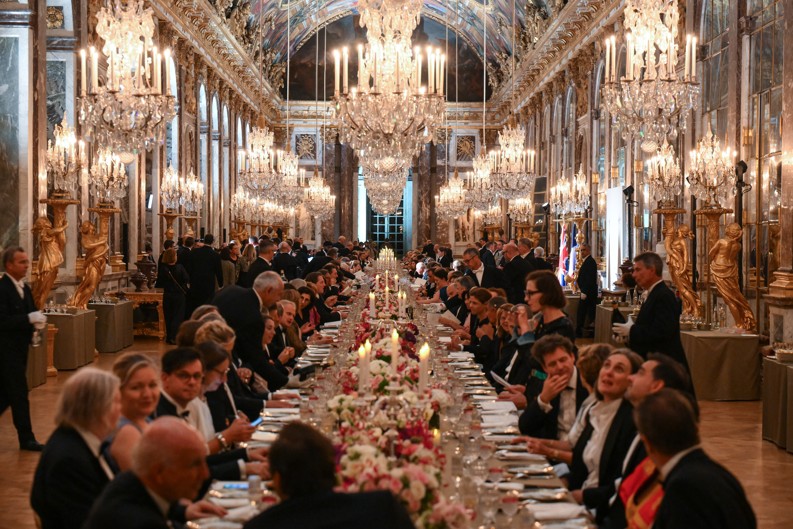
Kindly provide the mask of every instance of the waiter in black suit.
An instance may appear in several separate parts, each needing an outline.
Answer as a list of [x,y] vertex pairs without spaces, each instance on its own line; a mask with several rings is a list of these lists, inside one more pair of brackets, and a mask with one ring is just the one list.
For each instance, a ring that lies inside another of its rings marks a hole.
[[288,242],[280,243],[278,253],[274,256],[272,264],[273,270],[282,275],[289,281],[298,277],[297,273],[298,265],[297,258],[292,255],[292,249]]
[[584,328],[587,323],[594,324],[596,307],[598,295],[597,276],[597,264],[591,254],[591,249],[589,245],[584,243],[580,245],[580,253],[582,259],[577,278],[576,283],[580,291],[580,300],[577,315],[576,330],[576,334],[579,338],[583,336]]
[[729,471],[708,457],[701,447],[696,416],[689,400],[679,392],[669,389],[662,390],[645,398],[636,410],[635,417],[637,426],[648,455],[658,470],[660,479],[663,484],[664,494],[655,517],[653,529],[695,528],[700,529],[756,529],[757,521],[740,483]]
[[207,501],[189,504],[186,509],[179,506],[179,502],[197,497],[209,474],[205,458],[206,446],[197,431],[176,417],[162,417],[153,421],[141,436],[133,456],[133,470],[121,474],[108,485],[96,501],[84,525],[83,529],[103,529],[109,527],[117,529],[135,529],[145,527],[151,529],[170,529],[174,527],[170,520],[182,521],[211,515],[222,516],[226,515],[226,510]]
[[276,246],[273,242],[268,240],[268,241],[261,242],[257,248],[257,259],[250,265],[249,270],[244,283],[240,283],[240,286],[247,288],[251,288],[256,278],[259,275],[264,272],[273,270],[273,264],[274,254]]
[[506,287],[508,301],[513,304],[519,304],[524,302],[524,293],[526,282],[526,276],[534,270],[530,262],[521,258],[518,252],[518,246],[511,242],[504,245],[503,249],[505,261],[503,272],[507,288]]
[[188,298],[186,314],[190,315],[197,306],[209,303],[213,297],[217,287],[223,287],[223,281],[221,260],[219,254],[211,247],[215,239],[211,233],[204,236],[204,246],[191,250],[188,265],[188,272],[191,282]]
[[627,342],[631,349],[645,358],[653,351],[669,355],[688,369],[688,364],[681,341],[679,324],[680,306],[673,292],[667,287],[662,278],[663,262],[658,253],[646,252],[635,257],[632,275],[640,287],[647,293],[635,322],[630,320],[626,323],[613,325],[612,331],[617,337]]
[[463,255],[463,261],[469,269],[465,274],[473,278],[477,286],[484,288],[504,288],[504,283],[503,272],[494,266],[488,265],[482,262],[478,252],[473,248],[467,248]]
[[30,264],[27,254],[21,247],[15,246],[6,249],[1,256],[5,273],[0,281],[0,339],[3,345],[0,355],[0,415],[11,406],[14,425],[17,431],[19,443],[22,450],[39,451],[43,450],[43,445],[38,443],[32,430],[28,400],[27,369],[28,350],[35,328],[42,329],[46,327],[46,316],[36,309],[30,287],[23,282]]

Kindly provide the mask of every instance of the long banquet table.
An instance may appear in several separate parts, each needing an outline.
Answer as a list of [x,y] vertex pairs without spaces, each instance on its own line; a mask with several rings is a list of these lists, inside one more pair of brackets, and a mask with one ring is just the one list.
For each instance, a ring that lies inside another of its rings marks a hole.
[[[536,517],[535,529],[562,527],[569,529],[593,527],[584,507],[575,504],[556,473],[556,468],[542,456],[527,453],[524,444],[512,442],[519,433],[517,427],[518,413],[513,404],[497,400],[496,394],[469,352],[447,352],[443,346],[449,339],[447,331],[438,326],[422,307],[414,306],[414,321],[419,329],[419,342],[428,341],[433,350],[430,367],[433,371],[431,386],[449,393],[451,400],[447,408],[442,410],[435,441],[446,457],[440,493],[450,501],[457,501],[474,510],[478,519],[469,526],[478,527],[486,513],[493,513],[500,525],[514,520],[514,526],[529,527]],[[354,339],[353,325],[361,319],[366,294],[354,301],[348,321],[321,331],[336,338],[331,346],[310,346],[299,360],[299,365],[315,365],[318,369],[315,383],[311,389],[301,390],[300,409],[264,409],[264,421],[255,434],[251,445],[270,444],[284,424],[299,419],[315,425],[333,438],[337,435],[337,422],[322,404],[335,398],[338,403],[338,382],[347,376],[354,353],[351,346]],[[215,482],[208,496],[211,500],[231,509],[227,520],[243,521],[257,512],[250,504],[245,483]],[[256,503],[259,510],[275,502],[274,493],[264,488],[264,501]],[[215,527],[216,518],[191,523],[197,529]],[[376,401],[370,395],[367,406],[376,406],[392,398],[385,396]],[[372,326],[391,326],[394,322],[387,320],[371,320]],[[355,399],[360,406],[366,394]],[[515,504],[527,507],[516,509]],[[514,509],[510,516],[504,514]]]

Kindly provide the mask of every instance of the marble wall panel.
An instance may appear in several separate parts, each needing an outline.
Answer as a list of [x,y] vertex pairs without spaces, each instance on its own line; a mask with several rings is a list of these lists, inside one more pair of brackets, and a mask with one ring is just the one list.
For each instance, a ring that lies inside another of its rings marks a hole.
[[[47,61],[47,140],[54,140],[54,126],[60,124],[67,109],[66,78],[66,63],[63,61],[50,61]],[[70,122],[69,125],[73,127],[76,125]]]
[[20,146],[19,141],[20,122],[19,107],[20,96],[19,61],[19,38],[0,36],[0,86],[0,202],[4,207],[0,209],[0,247],[4,248],[10,245],[19,244],[19,220],[20,216],[19,195]]

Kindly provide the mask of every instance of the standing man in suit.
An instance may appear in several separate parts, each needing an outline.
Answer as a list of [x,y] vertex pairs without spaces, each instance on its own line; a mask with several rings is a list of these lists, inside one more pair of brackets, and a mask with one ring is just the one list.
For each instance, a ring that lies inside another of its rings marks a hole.
[[288,242],[282,242],[279,246],[279,250],[273,259],[272,267],[274,271],[284,276],[289,281],[298,277],[297,275],[298,261],[291,253],[292,249]]
[[585,327],[588,323],[594,325],[597,300],[598,296],[597,273],[597,264],[591,254],[591,249],[589,245],[584,243],[580,247],[581,257],[582,259],[576,282],[580,291],[580,300],[577,314],[576,337],[583,337]]
[[[547,439],[565,439],[574,423],[579,408],[588,395],[575,365],[575,358],[572,341],[562,336],[553,334],[540,338],[532,348],[532,355],[539,361],[547,375],[536,398],[529,399],[526,407],[519,418],[519,430],[525,435]],[[532,391],[530,387],[526,391]]]
[[327,245],[324,245],[323,250],[318,250],[314,255],[310,262],[305,266],[303,268],[303,279],[310,273],[318,271],[325,265],[333,261],[333,260],[338,254],[338,250],[328,243]]
[[206,447],[197,431],[176,417],[161,417],[152,422],[144,432],[133,452],[132,471],[124,473],[108,485],[95,503],[84,525],[83,529],[103,529],[109,527],[120,529],[129,529],[145,527],[151,529],[169,529],[174,527],[170,519],[181,521],[209,516],[225,516],[226,510],[205,500],[191,504],[185,509],[177,504],[182,501],[195,499],[209,475],[205,454]]
[[757,525],[756,518],[740,483],[730,472],[707,456],[701,447],[696,416],[689,400],[676,390],[664,389],[654,394],[647,396],[635,411],[636,424],[648,455],[657,468],[663,485],[664,495],[657,512],[653,526],[656,529],[675,529],[686,528],[709,529],[755,529]]
[[518,247],[514,243],[510,242],[504,245],[503,250],[505,263],[503,269],[503,274],[505,279],[508,301],[513,304],[519,304],[524,302],[524,293],[526,281],[526,276],[533,271],[532,265],[526,260],[522,259],[518,253]]
[[261,242],[257,248],[257,259],[251,263],[245,283],[239,285],[246,288],[251,288],[255,280],[261,273],[273,270],[273,262],[276,245],[272,241],[269,240]]
[[210,303],[217,289],[223,286],[223,278],[221,260],[219,254],[211,247],[215,239],[211,233],[204,236],[204,245],[191,251],[188,266],[188,273],[191,281],[186,312],[188,318],[194,309],[201,305]]
[[504,281],[503,272],[494,266],[483,263],[477,250],[473,248],[467,248],[463,255],[463,261],[469,270],[464,274],[472,277],[475,281],[477,286],[484,288],[504,288]]
[[688,365],[680,337],[679,319],[681,308],[674,294],[662,280],[663,262],[660,256],[652,252],[645,252],[635,257],[632,276],[644,291],[646,296],[635,322],[629,319],[627,323],[614,325],[611,330],[618,338],[626,342],[630,348],[645,358],[653,351],[669,355],[688,369]]
[[488,242],[485,241],[479,253],[480,258],[483,263],[488,266],[496,267],[495,255],[494,257],[495,242],[492,241]]
[[180,244],[177,250],[177,263],[183,266],[187,271],[189,268],[189,262],[190,254],[195,243],[195,239],[192,237],[185,237],[183,243],[184,244]]
[[6,249],[1,256],[5,273],[0,281],[0,336],[3,346],[0,356],[0,415],[10,406],[15,425],[21,450],[40,451],[44,448],[36,439],[32,429],[30,416],[26,373],[27,369],[28,349],[35,330],[46,328],[46,316],[36,308],[30,287],[24,282],[30,263],[28,256],[21,247],[13,246]]

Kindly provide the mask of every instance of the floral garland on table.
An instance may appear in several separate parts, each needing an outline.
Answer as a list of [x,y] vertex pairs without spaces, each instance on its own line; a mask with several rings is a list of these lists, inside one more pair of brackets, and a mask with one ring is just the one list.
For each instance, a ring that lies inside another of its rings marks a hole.
[[[382,329],[376,329],[365,319],[356,328],[355,350],[368,339],[372,345],[372,358],[369,363],[372,384],[365,390],[376,400],[363,406],[357,388],[359,372],[356,353],[352,353],[354,366],[342,374],[342,393],[331,398],[326,405],[339,425],[337,433],[338,469],[341,490],[351,492],[389,490],[404,504],[419,529],[454,529],[466,527],[473,515],[461,504],[445,500],[440,493],[442,472],[445,464],[445,456],[437,445],[434,431],[430,425],[442,408],[451,404],[451,397],[440,388],[430,388],[423,400],[417,392],[419,364],[416,354],[416,327],[410,323],[401,330],[399,342],[399,356],[395,377],[391,365],[391,341]],[[387,413],[387,405],[394,396],[402,407],[396,415]]]

